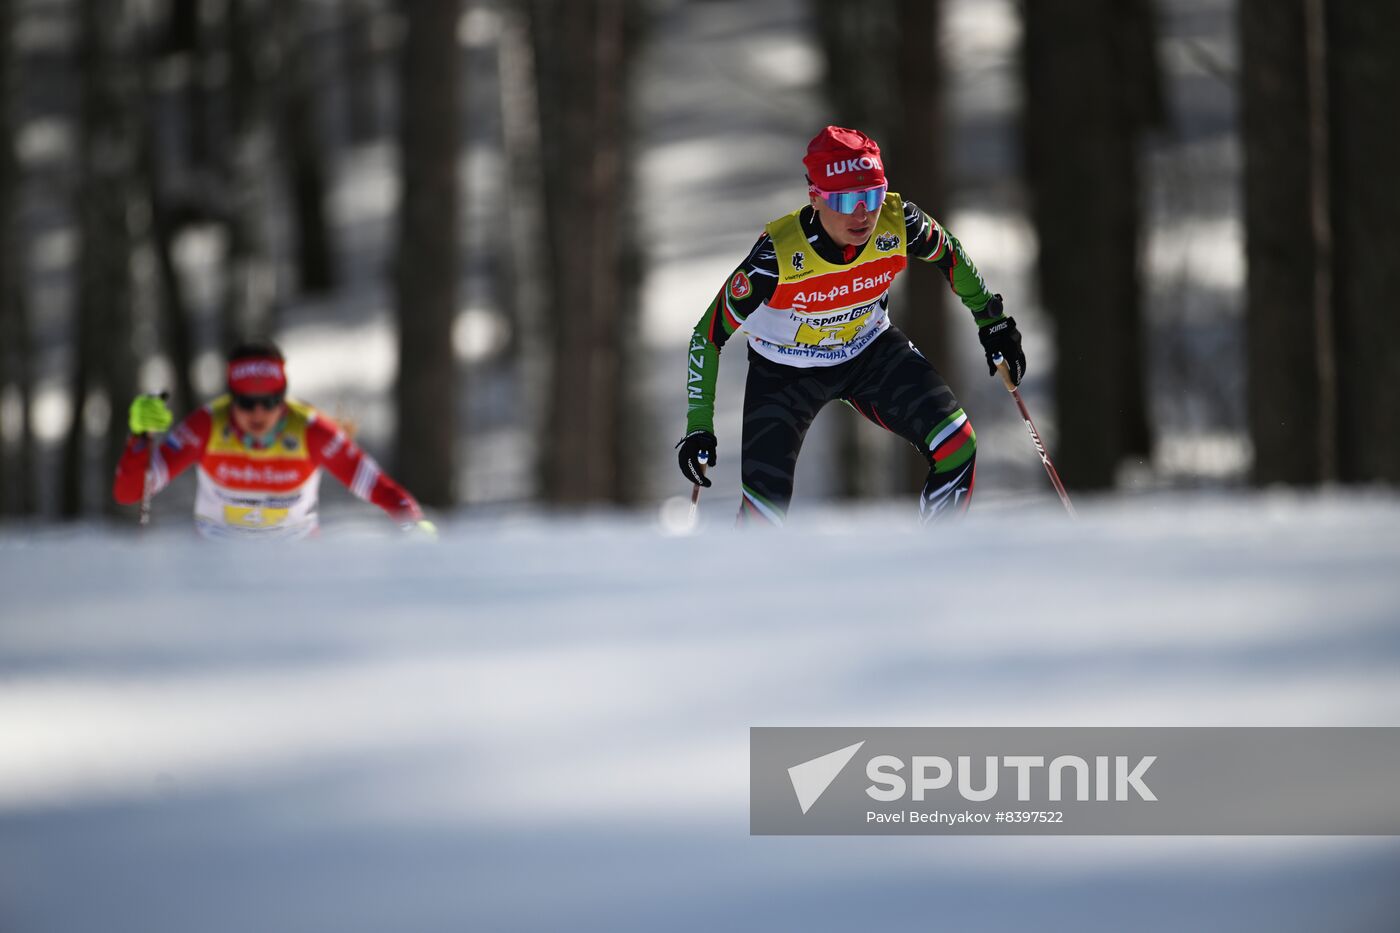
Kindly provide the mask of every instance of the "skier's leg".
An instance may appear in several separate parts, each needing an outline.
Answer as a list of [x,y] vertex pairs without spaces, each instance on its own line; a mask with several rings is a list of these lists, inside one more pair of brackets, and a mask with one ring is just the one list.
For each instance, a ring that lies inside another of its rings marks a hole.
[[975,482],[975,433],[965,413],[959,408],[939,427],[930,432],[929,439],[931,468],[920,496],[920,519],[925,523],[942,517],[965,514],[969,507]]
[[871,421],[911,442],[928,461],[930,468],[920,499],[920,512],[923,522],[967,512],[975,480],[975,431],[946,382],[900,331],[891,327],[862,357],[870,357],[846,400]]
[[792,495],[796,462],[806,433],[817,412],[835,393],[830,387],[832,381],[826,368],[805,369],[780,365],[750,352],[745,394],[741,470],[742,495],[737,524],[782,525]]

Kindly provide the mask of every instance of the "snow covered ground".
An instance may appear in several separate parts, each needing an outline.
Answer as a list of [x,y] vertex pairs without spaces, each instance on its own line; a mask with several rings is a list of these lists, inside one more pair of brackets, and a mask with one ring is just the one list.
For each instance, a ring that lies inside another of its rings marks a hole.
[[1015,508],[991,500],[956,533],[921,534],[906,511],[797,509],[785,534],[737,535],[726,527],[734,502],[713,497],[700,535],[676,536],[649,518],[513,519],[448,523],[438,545],[389,537],[382,526],[333,515],[322,541],[288,548],[197,545],[177,521],[144,536],[95,530],[0,531],[0,929],[7,933],[280,931],[1033,929],[1049,931],[1394,931],[1400,923],[1400,840],[1347,838],[755,838],[748,836],[747,731],[753,725],[1400,725],[1400,501],[1393,497],[1195,496],[1083,504],[1084,520],[1070,524],[1052,498]]
[[[328,482],[326,536],[302,547],[232,548],[196,544],[188,530],[189,479],[158,500],[154,532],[0,527],[0,933],[183,933],[560,930],[655,931],[887,929],[1392,933],[1400,927],[1400,840],[1345,838],[753,838],[748,835],[748,728],[757,725],[1400,725],[1400,500],[1392,497],[1144,496],[1081,505],[1082,522],[1064,520],[999,385],[976,372],[956,384],[979,428],[979,500],[959,533],[919,533],[910,502],[856,512],[828,510],[830,423],[818,421],[801,464],[794,527],[782,535],[733,534],[742,361],[725,357],[718,413],[723,456],[696,537],[649,516],[556,520],[494,512],[522,499],[531,448],[482,414],[503,407],[475,369],[461,416],[468,504],[437,545],[391,537],[381,518]],[[795,158],[826,116],[816,90],[822,68],[800,0],[663,2],[644,59],[639,153],[649,274],[643,294],[646,502],[682,491],[671,450],[683,410],[681,356],[688,330],[763,221],[792,208]],[[1248,464],[1236,433],[1238,246],[1233,100],[1202,62],[1230,61],[1230,0],[1170,0],[1166,25],[1178,129],[1153,149],[1152,308],[1165,345],[1158,373],[1159,473],[1230,480]],[[1026,396],[1054,451],[1049,334],[1028,274],[1034,253],[1013,168],[1015,15],[1010,0],[958,0],[950,5],[946,50],[955,66],[949,223],[1018,308],[1032,360]],[[378,454],[391,437],[392,331],[381,268],[395,215],[390,147],[361,149],[338,167],[335,211],[353,279],[337,304],[287,308],[284,336],[302,391],[331,412],[344,405]],[[44,292],[39,427],[50,440],[63,434],[62,294]],[[478,147],[464,155],[469,226],[500,208],[486,197],[500,168]],[[470,362],[490,349],[490,319],[467,269],[459,352]],[[71,236],[55,234],[35,247],[57,269],[72,262]],[[962,329],[957,356],[979,362],[973,331]]]

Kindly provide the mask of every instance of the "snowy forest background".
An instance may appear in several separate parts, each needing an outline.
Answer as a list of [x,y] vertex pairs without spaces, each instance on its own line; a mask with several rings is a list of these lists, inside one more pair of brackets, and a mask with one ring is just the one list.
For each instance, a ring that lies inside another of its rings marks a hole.
[[[1391,933],[1400,927],[1400,842],[1391,837],[749,837],[748,730],[754,726],[1395,726],[1400,720],[1399,316],[1393,312],[1400,234],[1400,5],[1386,0],[305,0],[0,0],[0,592],[0,932],[154,933],[959,929]],[[1077,523],[1064,516],[1005,390],[986,375],[973,326],[928,268],[905,274],[892,311],[948,377],[978,428],[978,501],[963,524],[922,533],[913,502],[924,468],[907,446],[831,406],[807,437],[788,529],[765,537],[735,532],[743,349],[721,359],[716,487],[703,495],[698,534],[679,534],[690,501],[671,449],[683,427],[686,336],[766,221],[801,204],[804,144],[826,122],[859,124],[882,142],[893,183],[959,236],[1024,332],[1030,371],[1022,392],[1080,508]],[[132,393],[170,389],[179,414],[221,390],[223,348],[249,330],[269,331],[287,351],[292,393],[355,425],[362,443],[429,505],[441,538],[408,537],[333,483],[323,485],[323,536],[299,547],[193,546],[190,476],[159,496],[150,528],[109,502],[110,475]]]
[[[1390,483],[1400,480],[1398,326],[1385,297],[1394,294],[1400,215],[1393,120],[1400,66],[1391,53],[1400,23],[1394,4],[1191,0],[1074,3],[773,1],[742,9],[719,0],[570,3],[206,0],[10,0],[0,4],[0,231],[0,514],[31,519],[133,515],[106,495],[132,394],[168,389],[180,414],[221,390],[220,353],[239,336],[268,333],[285,345],[294,393],[355,424],[365,445],[430,506],[639,506],[686,493],[670,451],[683,423],[683,350],[690,328],[764,222],[802,201],[800,159],[806,139],[827,121],[864,127],[883,143],[894,184],[958,234],[1028,337],[1028,401],[1071,489],[1100,492],[1267,484]],[[953,383],[982,435],[980,488],[987,499],[1046,490],[1011,405],[983,372],[972,326],[935,275],[912,271],[894,300],[895,316]],[[798,501],[911,498],[922,466],[904,445],[835,408],[820,418],[798,473]],[[743,352],[722,360],[718,511],[733,509]],[[163,512],[188,512],[190,482],[162,496]]]

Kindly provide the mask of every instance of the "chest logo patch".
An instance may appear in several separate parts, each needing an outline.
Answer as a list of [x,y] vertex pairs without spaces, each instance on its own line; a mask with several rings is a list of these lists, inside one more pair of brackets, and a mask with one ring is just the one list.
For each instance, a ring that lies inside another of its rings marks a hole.
[[794,271],[799,272],[804,271],[805,255],[803,251],[797,251],[792,254],[791,261]]
[[889,251],[897,248],[900,242],[897,234],[887,233],[877,235],[875,244],[878,251]]
[[794,339],[797,345],[816,347],[834,347],[846,345],[854,341],[861,331],[869,322],[874,309],[869,309],[849,320],[841,320],[846,315],[838,315],[809,323],[805,322],[800,323]]
[[226,524],[237,527],[248,528],[266,528],[275,526],[285,521],[289,513],[289,509],[283,508],[267,508],[259,506],[245,507],[224,505],[224,515]]

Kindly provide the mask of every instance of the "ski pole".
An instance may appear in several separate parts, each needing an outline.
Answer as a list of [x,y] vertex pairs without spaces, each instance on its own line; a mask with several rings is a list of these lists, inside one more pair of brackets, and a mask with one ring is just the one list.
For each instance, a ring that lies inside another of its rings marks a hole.
[[1000,353],[995,353],[991,359],[999,374],[1005,387],[1014,399],[1052,484],[1070,517],[1077,518],[1076,512],[1052,462],[1045,446],[1011,377],[1008,366]]
[[[158,451],[160,435],[151,431],[147,434],[148,450],[148,463],[145,474],[139,516],[139,525],[143,527],[149,526],[151,502],[154,494],[155,478],[155,460]],[[163,401],[169,398],[169,391],[160,391],[159,396]]]
[[[700,494],[702,487],[697,483],[693,485],[689,515],[689,522],[692,527],[695,523],[697,516]],[[705,476],[708,460],[708,455],[702,452],[698,455],[699,471],[701,476]]]

